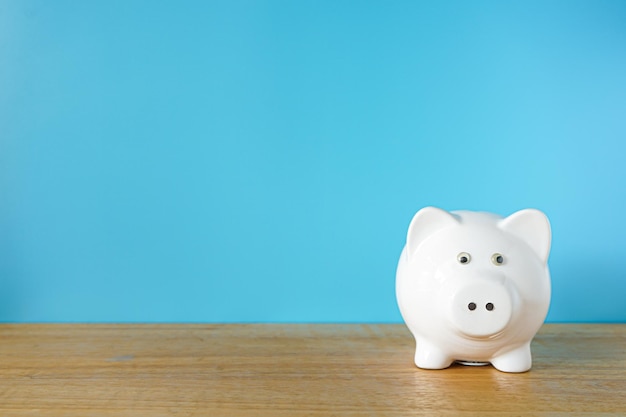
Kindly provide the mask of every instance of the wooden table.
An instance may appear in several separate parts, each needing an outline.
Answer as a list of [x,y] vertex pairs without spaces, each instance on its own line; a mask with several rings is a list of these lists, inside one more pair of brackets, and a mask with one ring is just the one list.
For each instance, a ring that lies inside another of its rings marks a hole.
[[542,416],[582,415],[595,416],[626,416],[626,325],[545,325],[533,342],[534,367],[530,372],[522,374],[504,374],[491,367],[453,366],[447,370],[431,371],[417,369],[412,363],[413,341],[404,325],[235,325],[179,324],[150,325],[0,324],[0,416],[306,416]]

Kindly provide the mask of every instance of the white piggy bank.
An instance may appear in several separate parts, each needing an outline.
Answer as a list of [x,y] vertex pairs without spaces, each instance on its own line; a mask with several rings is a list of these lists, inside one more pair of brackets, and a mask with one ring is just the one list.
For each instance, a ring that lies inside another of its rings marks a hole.
[[544,321],[549,307],[551,290],[547,261],[550,249],[551,233],[548,218],[541,212],[534,209],[521,210],[505,218],[489,213],[465,211],[448,212],[434,207],[426,207],[416,213],[409,227],[406,244],[402,252],[397,269],[396,282],[396,296],[401,313],[416,342],[415,364],[420,368],[441,369],[450,366],[453,361],[469,364],[491,363],[496,369],[505,372],[524,372],[531,368],[530,342]]

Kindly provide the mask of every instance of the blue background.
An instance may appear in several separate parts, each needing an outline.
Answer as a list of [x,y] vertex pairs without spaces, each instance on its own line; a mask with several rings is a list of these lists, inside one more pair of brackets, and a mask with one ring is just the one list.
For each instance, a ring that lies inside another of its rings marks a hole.
[[548,321],[626,321],[626,251],[626,2],[618,1],[431,2],[301,1],[1,1],[0,6],[0,321],[165,321],[400,322],[394,291],[395,266],[411,216],[422,206],[493,211],[505,215],[526,207],[538,207],[550,216],[554,237],[550,261],[554,293]]

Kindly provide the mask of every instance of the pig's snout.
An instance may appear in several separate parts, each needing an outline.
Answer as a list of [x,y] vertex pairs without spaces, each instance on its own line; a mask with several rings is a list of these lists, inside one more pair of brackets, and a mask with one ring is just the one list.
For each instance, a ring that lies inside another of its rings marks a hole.
[[470,284],[459,289],[452,298],[451,313],[452,323],[463,333],[472,337],[487,337],[500,332],[506,327],[512,317],[512,298],[508,290],[503,283],[489,282]]

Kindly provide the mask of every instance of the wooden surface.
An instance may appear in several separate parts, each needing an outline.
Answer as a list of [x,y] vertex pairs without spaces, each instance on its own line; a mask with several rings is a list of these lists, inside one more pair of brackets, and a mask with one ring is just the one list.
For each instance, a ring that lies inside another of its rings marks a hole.
[[563,415],[626,416],[626,325],[545,325],[533,342],[534,367],[530,372],[522,374],[504,374],[492,368],[455,365],[447,370],[428,371],[415,368],[412,361],[414,347],[411,336],[402,325],[48,325],[0,325],[0,416],[306,416],[431,416],[559,416]]

